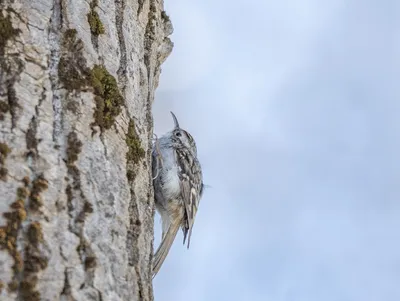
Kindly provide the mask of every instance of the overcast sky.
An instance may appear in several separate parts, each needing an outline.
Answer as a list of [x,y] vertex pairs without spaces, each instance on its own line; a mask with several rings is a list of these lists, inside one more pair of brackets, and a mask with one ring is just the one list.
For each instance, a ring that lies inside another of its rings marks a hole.
[[[171,110],[176,114],[181,126],[190,132],[196,140],[205,183],[210,185],[201,201],[193,232],[190,250],[183,247],[180,233],[154,283],[155,301],[259,301],[400,301],[400,2],[380,0],[274,0],[230,0],[165,0],[165,8],[174,25],[174,50],[164,65],[154,105],[155,131],[159,136],[172,128]],[[160,240],[160,223],[156,218],[156,245]]]

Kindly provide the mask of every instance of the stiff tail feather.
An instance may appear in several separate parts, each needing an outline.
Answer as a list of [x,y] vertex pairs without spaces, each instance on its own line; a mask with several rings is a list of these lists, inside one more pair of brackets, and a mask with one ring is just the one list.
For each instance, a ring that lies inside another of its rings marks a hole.
[[154,256],[153,263],[153,279],[159,271],[165,259],[166,258],[178,231],[180,227],[180,222],[176,222],[171,224],[170,225],[168,229],[168,230],[164,236],[163,239]]

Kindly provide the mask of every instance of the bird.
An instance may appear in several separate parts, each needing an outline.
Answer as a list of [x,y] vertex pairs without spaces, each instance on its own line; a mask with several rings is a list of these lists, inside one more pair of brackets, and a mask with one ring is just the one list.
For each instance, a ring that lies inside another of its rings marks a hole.
[[187,131],[181,128],[177,119],[174,113],[170,112],[174,122],[174,127],[172,130],[156,140],[153,144],[152,153],[152,169],[154,193],[156,211],[160,214],[162,222],[162,240],[153,257],[153,267],[152,272],[153,278],[157,275],[174,241],[180,227],[183,232],[183,246],[187,241],[187,248],[189,249],[191,236],[194,223],[200,200],[202,198],[204,187],[201,165],[197,157],[197,149],[195,141],[191,134]]

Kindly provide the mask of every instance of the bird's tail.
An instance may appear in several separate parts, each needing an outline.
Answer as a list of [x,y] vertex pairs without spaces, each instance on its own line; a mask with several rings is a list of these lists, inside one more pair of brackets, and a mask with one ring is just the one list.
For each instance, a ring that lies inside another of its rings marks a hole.
[[153,278],[154,278],[160,269],[164,261],[167,256],[170,249],[178,231],[180,227],[180,220],[175,220],[174,222],[170,224],[168,230],[164,236],[163,239],[154,256],[153,265]]

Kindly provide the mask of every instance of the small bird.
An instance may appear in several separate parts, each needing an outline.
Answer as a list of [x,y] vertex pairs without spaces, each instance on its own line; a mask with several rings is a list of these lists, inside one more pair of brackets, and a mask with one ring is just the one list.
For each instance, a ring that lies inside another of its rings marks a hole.
[[203,182],[201,166],[197,158],[197,151],[196,144],[192,136],[186,131],[180,128],[178,121],[175,115],[171,111],[175,126],[173,130],[156,140],[153,146],[152,155],[152,164],[153,182],[156,208],[162,219],[162,241],[154,256],[153,267],[153,279],[160,269],[170,249],[180,227],[181,227],[184,235],[183,244],[187,241],[187,248],[189,248],[191,235],[195,218],[204,187]]

